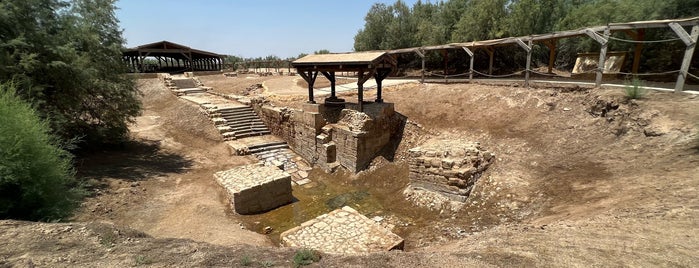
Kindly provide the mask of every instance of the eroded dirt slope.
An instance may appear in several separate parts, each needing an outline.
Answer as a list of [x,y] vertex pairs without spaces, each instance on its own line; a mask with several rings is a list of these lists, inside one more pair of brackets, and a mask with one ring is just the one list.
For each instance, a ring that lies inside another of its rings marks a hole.
[[[406,237],[411,252],[395,252],[358,256],[323,256],[320,267],[385,267],[544,266],[696,266],[699,262],[698,218],[699,214],[699,143],[697,132],[699,99],[691,95],[653,92],[641,100],[626,100],[620,90],[569,88],[524,88],[508,85],[449,84],[414,84],[385,88],[384,100],[395,103],[396,110],[408,118],[395,163],[384,167],[397,170],[408,168],[401,162],[409,148],[418,146],[430,138],[463,138],[479,142],[498,158],[479,181],[465,209],[455,214],[443,212],[438,223]],[[0,222],[0,265],[81,266],[122,266],[144,264],[156,266],[242,266],[240,260],[247,255],[255,264],[289,267],[294,251],[270,247],[249,247],[253,245],[269,245],[266,237],[242,229],[235,215],[229,215],[224,200],[211,176],[212,172],[253,161],[248,158],[230,156],[212,125],[193,105],[184,105],[154,80],[142,81],[146,111],[132,130],[136,141],[122,150],[97,154],[79,162],[81,174],[94,185],[95,195],[87,200],[75,219],[79,223],[45,224],[9,221]],[[377,167],[360,175],[358,180],[395,171]],[[275,104],[296,103],[295,98],[279,98]],[[345,94],[344,99],[352,100],[353,94]]]

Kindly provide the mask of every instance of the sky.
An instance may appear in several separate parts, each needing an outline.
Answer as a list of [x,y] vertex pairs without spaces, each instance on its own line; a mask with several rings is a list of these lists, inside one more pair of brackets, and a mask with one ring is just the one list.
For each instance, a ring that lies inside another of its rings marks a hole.
[[[283,58],[296,56],[302,53],[312,53],[317,50],[326,49],[332,52],[349,52],[353,50],[354,36],[364,25],[364,18],[372,5],[379,2],[391,5],[396,0],[325,0],[321,1],[301,0],[134,0],[120,0],[116,3],[117,9],[116,14],[128,46],[132,47],[165,40],[202,50],[223,54],[250,57],[262,57],[273,55]],[[417,0],[403,0],[408,6],[412,6]]]

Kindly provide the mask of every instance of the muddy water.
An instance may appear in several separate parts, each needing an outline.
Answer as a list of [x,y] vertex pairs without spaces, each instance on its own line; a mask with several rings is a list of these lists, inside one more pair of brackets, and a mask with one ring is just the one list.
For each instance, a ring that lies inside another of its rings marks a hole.
[[281,233],[299,225],[304,222],[343,206],[350,206],[369,218],[378,217],[382,218],[381,223],[394,227],[392,232],[404,237],[429,225],[439,218],[435,213],[414,206],[405,199],[402,192],[408,183],[408,168],[406,164],[391,163],[375,170],[354,175],[344,171],[339,171],[332,174],[328,174],[318,169],[314,169],[309,173],[309,177],[313,182],[303,186],[294,186],[293,194],[297,201],[293,203],[262,214],[254,215],[240,216],[248,229],[264,234],[265,227],[271,227],[273,232],[266,234],[275,244],[279,244]]

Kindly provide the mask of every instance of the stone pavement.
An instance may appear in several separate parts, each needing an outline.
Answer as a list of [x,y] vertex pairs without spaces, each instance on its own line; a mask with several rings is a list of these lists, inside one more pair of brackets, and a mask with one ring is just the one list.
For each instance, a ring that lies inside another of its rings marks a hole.
[[359,254],[392,250],[397,249],[403,249],[404,243],[403,239],[377,223],[349,207],[345,206],[306,222],[281,234],[282,244],[287,247],[308,248],[318,250],[325,253],[338,254]]

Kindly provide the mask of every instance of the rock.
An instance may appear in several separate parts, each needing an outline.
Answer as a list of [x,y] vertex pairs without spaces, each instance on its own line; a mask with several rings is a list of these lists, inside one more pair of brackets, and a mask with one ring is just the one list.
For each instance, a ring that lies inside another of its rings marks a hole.
[[270,226],[266,226],[265,228],[264,226],[264,233],[266,234],[270,234],[273,230],[274,229]]
[[298,170],[298,175],[303,179],[307,178],[308,176],[308,175],[307,171],[301,170],[299,172]]

